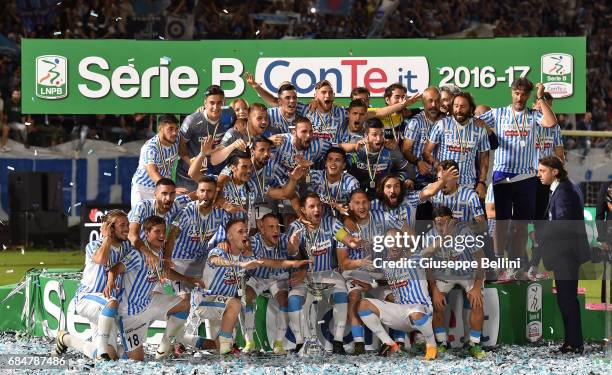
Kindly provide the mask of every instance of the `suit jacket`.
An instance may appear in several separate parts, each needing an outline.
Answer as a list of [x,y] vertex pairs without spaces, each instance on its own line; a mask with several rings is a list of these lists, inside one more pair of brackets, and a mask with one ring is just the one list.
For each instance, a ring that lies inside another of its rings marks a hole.
[[563,262],[570,262],[579,265],[590,259],[590,250],[584,222],[584,206],[581,191],[569,179],[561,181],[550,197],[546,215],[547,221],[543,223],[543,241],[542,256],[544,264],[547,269],[554,270]]

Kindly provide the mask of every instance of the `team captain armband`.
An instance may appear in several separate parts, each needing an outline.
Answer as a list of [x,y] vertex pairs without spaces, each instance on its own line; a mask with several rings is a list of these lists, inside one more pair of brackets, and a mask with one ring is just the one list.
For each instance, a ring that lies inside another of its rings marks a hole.
[[349,234],[345,228],[341,228],[336,232],[335,237],[338,241],[341,241]]

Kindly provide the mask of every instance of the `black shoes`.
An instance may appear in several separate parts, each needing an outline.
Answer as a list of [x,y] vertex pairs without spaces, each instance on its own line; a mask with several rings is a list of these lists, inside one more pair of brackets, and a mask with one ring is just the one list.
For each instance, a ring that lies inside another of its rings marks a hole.
[[343,344],[343,342],[334,340],[333,342],[333,346],[332,353],[335,354],[342,354],[342,355],[346,354]]
[[355,342],[354,346],[354,350],[353,355],[361,355],[365,354],[365,343],[363,342]]
[[584,346],[582,345],[575,347],[572,346],[565,343],[563,345],[558,348],[555,349],[551,352],[554,354],[560,354],[558,355],[565,354],[575,354],[579,355],[583,354],[584,350]]

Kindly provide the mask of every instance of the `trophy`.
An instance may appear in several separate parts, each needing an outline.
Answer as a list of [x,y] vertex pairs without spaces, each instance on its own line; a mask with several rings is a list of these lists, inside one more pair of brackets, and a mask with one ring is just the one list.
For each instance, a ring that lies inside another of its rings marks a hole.
[[[306,277],[304,281],[307,288],[308,295],[305,303],[308,307],[306,317],[308,325],[308,333],[305,338],[304,344],[299,354],[301,356],[319,356],[324,353],[324,349],[320,341],[317,336],[317,327],[319,323],[318,318],[318,302],[322,301],[324,291],[332,288],[335,284],[330,282],[326,282],[322,275],[316,275],[312,270],[312,265],[309,265]],[[307,246],[307,250],[309,258],[313,256],[312,251],[315,247],[313,243],[313,246]]]

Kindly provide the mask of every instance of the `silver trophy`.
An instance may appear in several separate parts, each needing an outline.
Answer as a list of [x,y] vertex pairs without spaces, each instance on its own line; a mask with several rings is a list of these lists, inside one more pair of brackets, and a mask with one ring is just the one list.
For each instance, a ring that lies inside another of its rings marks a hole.
[[315,277],[313,273],[309,271],[305,279],[305,283],[307,287],[308,295],[306,302],[308,305],[307,317],[308,329],[308,337],[305,337],[304,345],[300,352],[300,356],[306,356],[311,357],[316,356],[320,356],[324,353],[324,349],[317,335],[317,328],[319,323],[318,319],[319,313],[318,309],[319,303],[322,299],[325,291],[334,287],[335,283],[325,282],[323,279]]
[[[308,295],[305,304],[308,308],[307,313],[308,333],[305,338],[304,344],[298,355],[305,357],[321,356],[324,352],[324,349],[317,335],[317,328],[319,323],[318,318],[318,304],[322,299],[325,291],[332,288],[335,284],[331,282],[327,282],[321,273],[317,274],[312,271],[312,265],[309,265],[307,274],[304,281],[307,288]],[[313,251],[314,245],[306,247],[309,258],[313,258]]]

